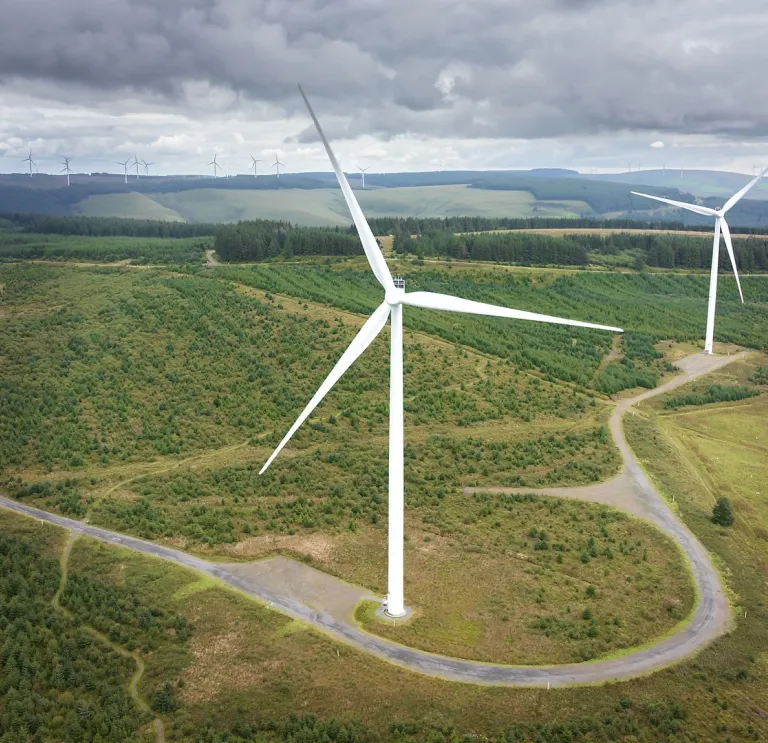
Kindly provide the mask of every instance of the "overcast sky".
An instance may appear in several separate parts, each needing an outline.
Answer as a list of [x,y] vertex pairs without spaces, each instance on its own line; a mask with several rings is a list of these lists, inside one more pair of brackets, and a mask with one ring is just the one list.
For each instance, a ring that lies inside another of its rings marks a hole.
[[54,172],[61,156],[72,156],[75,171],[118,170],[116,162],[134,154],[154,163],[152,173],[205,172],[214,152],[226,173],[246,172],[250,154],[267,161],[277,152],[289,171],[329,169],[295,87],[301,80],[348,171],[358,163],[379,171],[485,168],[574,167],[586,172],[641,167],[710,167],[751,173],[754,164],[768,165],[768,99],[765,78],[768,67],[768,4],[763,0],[477,0],[464,3],[445,0],[0,0],[0,172],[20,171],[30,147],[41,171]]

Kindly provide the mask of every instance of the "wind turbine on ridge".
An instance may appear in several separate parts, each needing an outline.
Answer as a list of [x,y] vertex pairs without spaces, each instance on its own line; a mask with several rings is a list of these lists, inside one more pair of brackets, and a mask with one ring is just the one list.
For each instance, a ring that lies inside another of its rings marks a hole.
[[139,180],[140,176],[139,171],[140,161],[137,156],[135,152],[134,155],[134,162],[131,164],[136,167],[136,179]]
[[275,161],[272,167],[276,168],[276,175],[279,180],[280,174],[280,166],[285,164],[279,161],[277,153],[275,153]]
[[130,156],[126,161],[122,162],[118,161],[115,163],[124,167],[124,180],[127,185],[128,181],[128,169],[130,162]]
[[744,300],[737,269],[730,231],[725,216],[768,171],[767,167],[735,194],[721,207],[715,209],[698,205],[681,202],[633,191],[631,193],[687,210],[698,214],[715,218],[715,228],[711,267],[709,295],[704,353],[712,355],[713,351],[713,339],[719,263],[720,234],[722,233],[733,270],[742,304]]
[[249,154],[252,160],[252,164],[251,169],[253,169],[254,175],[254,177],[257,177],[257,164],[262,161],[262,160],[254,158],[253,156]]
[[63,163],[65,167],[59,173],[66,173],[67,179],[67,185],[70,186],[70,174],[73,172],[70,167],[71,158],[65,157]]
[[365,187],[365,173],[369,170],[371,166],[365,167],[367,168],[362,168],[358,165],[358,169],[361,173],[361,188],[364,189]]
[[421,291],[406,293],[404,279],[397,277],[393,278],[375,238],[305,94],[299,85],[299,90],[321,138],[355,224],[372,271],[384,290],[384,300],[365,323],[301,414],[261,469],[260,475],[268,468],[293,435],[339,379],[379,334],[391,318],[389,446],[388,545],[388,591],[386,603],[386,614],[396,617],[406,615],[403,586],[404,576],[404,422],[403,397],[403,306],[534,321],[623,332],[618,328],[577,321],[496,306],[437,293]]
[[33,174],[33,168],[36,164],[32,157],[32,152],[30,148],[28,157],[19,162],[25,163],[23,162],[29,162],[29,174],[31,178]]
[[217,161],[217,154],[215,154],[214,157],[213,161],[208,164],[208,165],[212,165],[214,169],[214,178],[218,178],[218,170],[220,166]]
[[145,176],[149,177],[149,167],[154,164],[153,162],[149,162],[145,161],[142,157],[141,162],[142,166],[143,165],[145,172]]

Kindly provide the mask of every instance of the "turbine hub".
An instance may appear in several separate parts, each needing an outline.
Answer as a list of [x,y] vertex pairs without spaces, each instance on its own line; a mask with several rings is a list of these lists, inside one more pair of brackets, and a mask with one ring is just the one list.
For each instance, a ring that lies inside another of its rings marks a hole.
[[405,281],[403,277],[399,276],[395,276],[393,279],[393,287],[387,290],[385,294],[385,301],[391,306],[401,304],[404,295]]

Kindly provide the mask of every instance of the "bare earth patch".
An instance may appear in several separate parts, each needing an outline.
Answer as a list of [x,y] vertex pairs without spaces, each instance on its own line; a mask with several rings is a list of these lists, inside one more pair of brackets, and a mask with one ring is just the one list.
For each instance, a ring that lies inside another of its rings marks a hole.
[[217,553],[239,558],[255,558],[277,552],[285,551],[308,557],[319,562],[326,563],[330,560],[335,549],[335,540],[321,532],[308,535],[263,535],[247,538],[235,544],[217,547]]

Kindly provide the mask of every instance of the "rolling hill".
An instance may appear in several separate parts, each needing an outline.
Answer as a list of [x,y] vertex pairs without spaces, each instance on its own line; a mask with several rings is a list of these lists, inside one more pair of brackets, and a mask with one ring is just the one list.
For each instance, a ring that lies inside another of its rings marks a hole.
[[[682,181],[678,171],[644,171],[606,176],[585,176],[574,171],[544,169],[529,171],[448,171],[417,173],[369,174],[365,191],[357,188],[359,199],[368,216],[420,217],[469,216],[506,217],[587,217],[702,223],[705,219],[631,195],[633,188],[679,200],[700,200],[714,207],[745,183],[748,176],[710,171],[684,171]],[[300,173],[281,176],[203,178],[196,176],[143,178],[125,183],[123,178],[106,174],[78,175],[67,189],[53,176],[0,175],[0,213],[35,213],[61,215],[107,216],[218,223],[260,218],[279,219],[310,226],[348,225],[351,220],[341,194],[330,173]],[[768,224],[768,187],[755,188],[755,197],[741,202],[732,212],[732,226],[760,226]],[[359,181],[351,176],[354,188]]]

